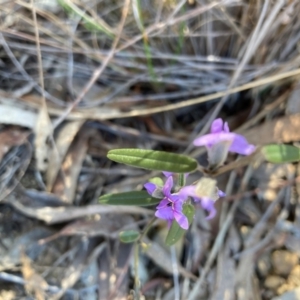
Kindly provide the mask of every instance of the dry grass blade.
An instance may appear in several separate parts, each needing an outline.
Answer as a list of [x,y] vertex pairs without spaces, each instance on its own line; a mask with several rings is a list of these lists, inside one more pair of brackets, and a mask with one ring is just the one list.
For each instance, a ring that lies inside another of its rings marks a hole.
[[[170,274],[173,274],[172,260],[170,256],[159,244],[154,242],[150,242],[150,240],[146,238],[144,238],[143,242],[147,245],[146,248],[146,255],[150,258],[159,266],[166,272]],[[180,274],[186,277],[188,277],[195,280],[196,278],[194,275],[186,271],[178,262],[178,269]]]
[[3,161],[1,161],[1,169],[0,192],[1,190],[0,197],[0,202],[6,201],[6,197],[16,189],[27,170],[32,158],[32,150],[31,146],[27,140],[26,143],[16,148],[15,148],[13,152],[8,154]]
[[9,203],[18,210],[27,216],[35,218],[39,220],[43,221],[48,224],[54,224],[61,223],[85,216],[97,214],[105,214],[109,213],[120,214],[127,214],[125,213],[134,214],[141,214],[152,215],[154,211],[143,208],[138,207],[122,206],[115,207],[115,206],[94,205],[90,205],[82,207],[53,207],[35,208],[31,208],[22,204],[11,196],[9,200]]
[[65,123],[60,129],[55,139],[55,145],[51,150],[49,155],[49,159],[51,162],[47,170],[47,191],[51,191],[55,180],[61,167],[61,165],[70,146],[73,140],[77,134],[84,122],[80,120],[78,121],[74,121]]
[[[282,73],[278,75],[270,76],[266,78],[257,80],[234,88],[229,89],[223,92],[214,93],[214,94],[193,99],[183,101],[176,104],[172,104],[163,106],[158,108],[150,108],[146,110],[134,110],[128,113],[120,113],[119,116],[115,116],[116,118],[148,115],[168,111],[174,110],[198,104],[219,98],[225,96],[243,91],[261,86],[272,83],[276,81],[300,75],[300,68],[295,70],[289,71]],[[115,117],[110,117],[113,118]]]
[[49,137],[52,136],[53,132],[52,124],[50,119],[48,113],[46,106],[42,106],[39,113],[37,117],[37,121],[35,127],[35,155],[37,164],[37,168],[41,171],[45,171],[47,169],[49,161],[48,159],[49,155],[49,147],[47,142]]
[[134,221],[130,217],[125,215],[120,217],[116,220],[113,215],[107,214],[96,214],[93,219],[85,219],[76,221],[66,226],[60,231],[48,237],[39,240],[39,244],[47,243],[53,240],[62,236],[76,236],[76,235],[80,236],[89,237],[100,236],[113,238],[117,238],[120,231],[124,227],[129,223]]
[[37,21],[36,12],[33,0],[31,0],[31,6],[32,12],[35,31],[36,44],[37,50],[37,55],[39,70],[39,79],[42,91],[42,96],[41,98],[42,102],[42,106],[39,112],[35,129],[36,135],[35,144],[36,152],[35,152],[37,163],[38,170],[45,171],[47,167],[48,149],[46,142],[49,137],[52,137],[53,131],[52,124],[50,118],[48,114],[46,101],[45,96],[45,91],[42,60],[39,37],[39,33]]
[[76,99],[62,115],[55,122],[54,127],[56,128],[67,116],[80,102],[83,98],[84,96],[93,85],[105,69],[106,67],[112,59],[115,53],[116,49],[117,46],[122,33],[123,28],[127,17],[130,0],[126,0],[124,4],[121,21],[117,31],[118,33],[115,39],[110,52],[106,59],[105,59],[100,67],[94,71],[93,75],[88,82]]
[[0,123],[3,124],[18,125],[24,127],[26,127],[32,129],[35,127],[37,119],[37,115],[33,112],[28,110],[27,111],[21,108],[18,108],[15,106],[0,103]]
[[215,285],[212,289],[214,291],[211,297],[212,300],[224,299],[233,300],[235,293],[235,287],[234,283],[235,283],[236,264],[234,260],[231,256],[231,252],[236,252],[239,250],[241,242],[236,229],[232,226],[229,231],[228,237],[224,244],[224,247],[220,251],[218,256],[217,277]]
[[88,143],[89,139],[93,136],[94,130],[85,130],[83,128],[71,145],[61,165],[61,171],[55,181],[53,185],[52,192],[59,197],[66,203],[73,203],[75,197],[77,185],[78,178],[80,173],[83,161],[85,159],[88,148]]

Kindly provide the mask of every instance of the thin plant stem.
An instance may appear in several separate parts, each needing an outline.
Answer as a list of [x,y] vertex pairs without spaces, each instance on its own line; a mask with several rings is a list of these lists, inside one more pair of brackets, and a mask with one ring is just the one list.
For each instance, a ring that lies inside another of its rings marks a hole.
[[156,219],[154,216],[145,227],[141,233],[139,238],[134,244],[134,286],[135,294],[134,298],[135,300],[139,300],[140,298],[140,282],[138,274],[139,262],[139,254],[140,246],[142,242],[143,239],[155,221]]
[[139,262],[139,245],[140,247],[139,241],[136,241],[134,245],[134,277],[135,275],[134,282],[135,295],[134,298],[135,300],[139,300],[140,298],[140,282],[138,274]]

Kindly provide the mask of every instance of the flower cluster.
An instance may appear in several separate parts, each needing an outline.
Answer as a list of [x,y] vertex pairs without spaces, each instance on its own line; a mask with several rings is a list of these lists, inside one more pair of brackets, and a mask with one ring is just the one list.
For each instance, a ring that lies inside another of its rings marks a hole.
[[[216,211],[214,204],[220,197],[224,197],[226,194],[218,189],[215,180],[207,177],[202,177],[197,184],[184,186],[179,188],[174,187],[175,177],[173,173],[167,172],[163,172],[166,179],[163,185],[151,182],[146,183],[144,186],[149,194],[154,197],[161,199],[156,211],[155,216],[159,218],[167,221],[170,227],[174,219],[185,231],[189,226],[187,217],[183,213],[183,205],[187,202],[189,198],[193,199],[195,203],[199,203],[208,213],[207,220],[215,217]],[[199,146],[205,146],[207,149],[210,166],[217,167],[224,163],[227,156],[228,152],[232,152],[244,155],[251,155],[255,150],[255,146],[249,144],[245,138],[241,135],[230,132],[227,122],[223,123],[222,119],[216,119],[212,124],[210,133],[198,138],[194,141],[194,145]],[[186,173],[185,178],[189,175]]]
[[151,196],[160,198],[158,194],[161,194],[162,199],[157,207],[157,212],[156,210],[155,216],[162,219],[167,220],[169,225],[170,226],[174,218],[183,229],[188,229],[189,224],[188,223],[187,217],[183,214],[182,210],[183,204],[187,198],[179,193],[172,193],[173,183],[174,185],[173,173],[163,172],[167,178],[164,185],[162,187],[158,185],[151,182],[146,183],[144,186],[148,192]]

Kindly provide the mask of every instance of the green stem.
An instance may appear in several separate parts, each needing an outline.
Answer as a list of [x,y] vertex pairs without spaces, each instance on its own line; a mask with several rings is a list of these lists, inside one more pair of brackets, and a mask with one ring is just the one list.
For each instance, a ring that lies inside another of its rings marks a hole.
[[134,274],[135,276],[134,280],[135,296],[135,300],[139,300],[140,298],[140,281],[138,277],[139,257],[139,253],[140,245],[144,237],[147,233],[155,221],[156,219],[154,216],[150,221],[145,227],[144,229],[141,233],[139,238],[134,244]]
[[135,274],[134,282],[135,294],[134,298],[135,300],[139,300],[140,298],[140,282],[138,274],[139,260],[139,241],[136,241],[134,245],[134,276]]

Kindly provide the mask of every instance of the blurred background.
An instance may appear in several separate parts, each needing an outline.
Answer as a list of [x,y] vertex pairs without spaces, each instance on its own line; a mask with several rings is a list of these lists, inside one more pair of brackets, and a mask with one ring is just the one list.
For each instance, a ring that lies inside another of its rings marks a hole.
[[[119,242],[118,233],[125,229],[142,229],[154,215],[153,207],[109,207],[98,204],[98,197],[107,193],[141,190],[153,172],[113,163],[106,158],[107,151],[118,148],[136,148],[162,150],[185,154],[195,158],[203,165],[208,164],[205,150],[193,146],[193,139],[208,132],[212,121],[219,116],[228,122],[231,129],[244,135],[250,143],[260,146],[272,143],[290,143],[300,145],[300,53],[300,3],[296,0],[225,0],[221,1],[197,0],[118,0],[0,0],[0,292],[0,299],[101,299],[201,300],[206,299],[258,299],[289,300],[300,299],[300,192],[298,163],[273,165],[256,156],[241,159],[235,163],[236,156],[231,155],[217,178],[219,188],[226,192],[227,197],[216,202],[218,216],[207,222],[204,212],[199,208],[192,226],[185,236],[173,247],[166,247],[164,241],[168,229],[165,223],[158,220],[145,238],[146,248],[139,253],[139,269],[134,273],[132,245]],[[133,292],[135,278],[140,279],[141,297]],[[193,182],[202,176],[200,172],[192,173],[188,181]]]

